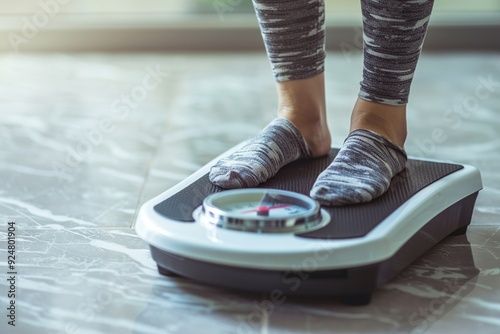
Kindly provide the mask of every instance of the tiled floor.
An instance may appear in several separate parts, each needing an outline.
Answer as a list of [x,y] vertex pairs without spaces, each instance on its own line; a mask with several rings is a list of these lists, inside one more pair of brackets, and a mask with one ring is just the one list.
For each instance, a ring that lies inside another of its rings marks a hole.
[[[261,296],[238,293],[202,286],[187,280],[160,276],[145,244],[132,230],[137,211],[142,203],[172,186],[233,145],[256,134],[272,117],[276,105],[275,92],[267,61],[264,54],[150,55],[49,55],[4,55],[0,57],[0,193],[1,333],[273,333],[499,333],[500,324],[500,57],[496,55],[423,54],[415,80],[409,110],[409,137],[406,148],[410,155],[447,160],[476,165],[482,172],[484,187],[478,198],[471,226],[466,237],[450,237],[374,294],[371,305],[356,308],[345,306],[334,300],[291,299],[271,310],[261,306]],[[349,112],[355,98],[361,71],[359,55],[330,54],[327,63],[330,121],[335,146],[340,145],[348,130]],[[7,325],[7,224],[10,220],[16,222],[16,327]],[[438,144],[433,138],[433,131],[440,131],[446,136]]]

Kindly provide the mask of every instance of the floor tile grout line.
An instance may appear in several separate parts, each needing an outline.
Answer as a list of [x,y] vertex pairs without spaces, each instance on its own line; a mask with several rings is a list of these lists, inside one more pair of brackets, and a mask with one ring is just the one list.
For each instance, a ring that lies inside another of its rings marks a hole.
[[[149,161],[147,170],[144,179],[144,181],[138,194],[137,200],[134,208],[134,212],[128,228],[133,229],[136,220],[139,212],[142,200],[149,180],[151,175],[151,171],[154,165],[154,162],[159,158],[159,152],[161,148],[161,144],[163,141],[166,134],[166,130],[159,140],[159,144],[153,152],[154,152],[150,160]],[[165,117],[165,124],[167,120],[167,114]],[[169,128],[166,125],[165,128]]]
[[[149,179],[150,179],[152,167],[154,166],[154,162],[158,160],[160,151],[166,135],[169,129],[168,118],[168,114],[167,110],[174,102],[177,98],[179,94],[179,90],[175,89],[174,93],[170,96],[173,96],[172,100],[165,106],[164,119],[164,131],[159,140],[158,139],[158,144],[149,162],[147,171],[145,175],[144,181],[139,192],[135,207],[134,213],[131,221],[129,225],[130,230],[134,228],[134,224],[138,216],[141,204],[146,188]],[[183,78],[185,73],[181,72],[177,74],[179,78]],[[183,85],[178,83],[175,87],[180,87]]]

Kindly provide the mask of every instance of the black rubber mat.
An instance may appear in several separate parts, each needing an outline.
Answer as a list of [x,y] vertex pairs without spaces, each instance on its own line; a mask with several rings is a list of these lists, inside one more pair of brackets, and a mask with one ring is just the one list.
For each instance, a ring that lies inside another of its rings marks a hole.
[[[368,203],[335,207],[323,207],[332,216],[332,221],[326,226],[321,229],[312,232],[300,234],[299,237],[329,239],[339,239],[363,237],[417,192],[439,179],[464,167],[453,164],[413,160],[409,160],[405,170],[393,178],[389,190],[383,195]],[[331,163],[338,151],[333,148],[327,156],[315,159],[296,161],[282,168],[276,176],[259,186],[261,188],[270,188],[288,190],[307,195],[318,175]],[[155,210],[166,217],[184,223],[194,222],[192,215],[193,210],[202,204],[204,198],[213,193],[224,190],[211,184],[207,174],[202,177],[186,188],[155,206]]]

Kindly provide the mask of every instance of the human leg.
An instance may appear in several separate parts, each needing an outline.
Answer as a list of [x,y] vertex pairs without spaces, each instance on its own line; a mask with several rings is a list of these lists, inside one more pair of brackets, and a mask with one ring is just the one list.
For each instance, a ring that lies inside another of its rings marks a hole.
[[429,18],[432,10],[433,0],[418,0],[412,1],[384,0],[378,1],[362,0],[364,36],[364,69],[360,92],[351,117],[351,132],[337,156],[329,167],[320,174],[311,191],[312,197],[327,205],[337,205],[364,202],[369,201],[383,194],[389,187],[391,178],[404,169],[407,158],[403,148],[406,137],[406,106],[411,84],[425,35]]
[[269,179],[283,166],[297,159],[321,156],[329,151],[331,140],[327,126],[324,83],[324,9],[323,0],[253,0],[268,55],[277,84],[279,102],[277,114],[278,118],[262,131],[260,135],[234,154],[218,162],[211,170],[209,177],[212,182],[224,188],[252,187]]

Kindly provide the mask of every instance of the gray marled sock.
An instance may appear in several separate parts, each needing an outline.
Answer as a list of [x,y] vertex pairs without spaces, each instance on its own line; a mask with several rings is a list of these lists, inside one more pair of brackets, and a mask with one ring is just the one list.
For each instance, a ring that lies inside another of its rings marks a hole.
[[392,177],[402,171],[405,167],[407,156],[403,149],[373,131],[363,129],[359,129],[351,132],[345,141],[341,149],[330,166],[319,175],[309,195],[324,205],[340,205],[367,202],[385,193],[389,187]]
[[285,165],[295,160],[312,157],[311,150],[294,124],[288,120],[283,118],[277,118],[266,127],[256,138],[228,157],[222,159],[213,166],[210,171],[209,178],[211,182],[223,188],[231,188],[254,187],[264,182],[273,176]]

